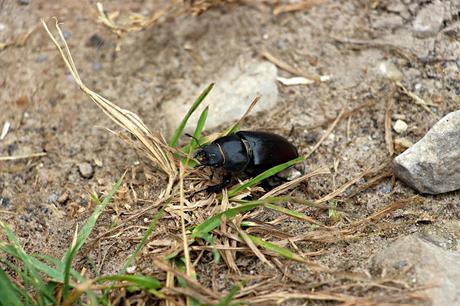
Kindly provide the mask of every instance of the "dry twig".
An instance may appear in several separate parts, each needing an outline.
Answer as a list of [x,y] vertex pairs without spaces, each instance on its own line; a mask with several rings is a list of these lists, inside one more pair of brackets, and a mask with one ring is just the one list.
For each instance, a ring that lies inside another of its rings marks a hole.
[[285,4],[279,5],[274,8],[273,13],[275,16],[284,13],[292,12],[297,11],[310,9],[312,7],[316,5],[322,4],[325,0],[305,0],[295,3]]
[[388,95],[385,116],[385,141],[390,155],[391,157],[394,153],[394,146],[392,134],[392,125],[391,127],[392,120],[393,98],[395,91],[395,87],[392,83],[391,85],[391,89]]

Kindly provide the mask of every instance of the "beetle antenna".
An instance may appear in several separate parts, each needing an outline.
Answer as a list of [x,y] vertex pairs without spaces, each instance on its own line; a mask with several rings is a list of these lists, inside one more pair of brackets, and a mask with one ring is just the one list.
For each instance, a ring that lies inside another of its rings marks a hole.
[[188,133],[185,133],[185,136],[189,137],[193,139],[197,142],[198,146],[198,147],[202,147],[201,146],[198,139],[194,136]]

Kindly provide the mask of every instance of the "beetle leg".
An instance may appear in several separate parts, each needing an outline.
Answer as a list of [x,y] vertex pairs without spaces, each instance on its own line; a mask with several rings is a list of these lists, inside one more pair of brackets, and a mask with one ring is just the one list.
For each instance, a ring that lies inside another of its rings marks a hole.
[[219,192],[226,187],[231,183],[231,175],[232,174],[228,173],[224,175],[222,183],[216,185],[208,186],[206,189],[207,193],[208,192],[214,193]]

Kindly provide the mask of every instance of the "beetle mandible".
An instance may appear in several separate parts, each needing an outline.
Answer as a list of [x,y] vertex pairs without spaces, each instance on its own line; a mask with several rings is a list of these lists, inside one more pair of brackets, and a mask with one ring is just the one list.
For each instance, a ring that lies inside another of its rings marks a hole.
[[[243,172],[253,176],[261,173],[273,167],[298,157],[298,152],[295,146],[282,136],[273,133],[258,131],[239,131],[234,134],[222,137],[207,145],[197,150],[194,155],[201,165],[216,168],[222,168],[227,171],[234,174]],[[230,183],[230,178],[227,174],[222,184],[208,187],[208,191],[217,191]]]

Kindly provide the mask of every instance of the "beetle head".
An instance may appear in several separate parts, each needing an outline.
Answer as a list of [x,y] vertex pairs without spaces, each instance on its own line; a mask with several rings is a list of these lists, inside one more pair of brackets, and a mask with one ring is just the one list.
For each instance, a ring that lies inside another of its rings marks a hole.
[[222,166],[224,161],[224,156],[223,158],[222,153],[217,144],[210,144],[196,151],[194,155],[194,158],[198,160],[201,165],[214,167],[218,167]]

